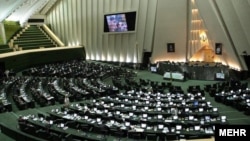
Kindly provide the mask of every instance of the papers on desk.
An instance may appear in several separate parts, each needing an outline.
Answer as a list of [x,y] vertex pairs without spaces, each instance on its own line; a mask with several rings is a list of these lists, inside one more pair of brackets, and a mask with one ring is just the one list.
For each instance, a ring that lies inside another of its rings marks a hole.
[[168,127],[164,127],[162,131],[162,133],[168,133],[169,131]]
[[143,132],[145,130],[141,128],[135,128],[133,129],[137,132]]
[[173,120],[165,120],[165,122],[169,123],[173,122]]
[[123,126],[119,129],[125,130],[126,128],[126,126]]

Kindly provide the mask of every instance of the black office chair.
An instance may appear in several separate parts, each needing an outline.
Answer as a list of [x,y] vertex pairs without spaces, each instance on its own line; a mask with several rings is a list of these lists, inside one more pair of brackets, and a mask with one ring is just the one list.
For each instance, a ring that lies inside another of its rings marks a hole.
[[156,134],[152,133],[148,133],[147,135],[146,133],[146,141],[158,141],[158,136]]
[[64,124],[70,128],[76,129],[78,126],[77,127],[77,122],[75,121],[68,121]]
[[44,120],[46,116],[43,114],[41,113],[39,113],[37,114],[38,118],[43,118]]
[[49,141],[62,141],[62,136],[58,134],[54,133],[50,133]]
[[141,138],[141,133],[139,132],[128,132],[128,137],[134,139],[136,139],[140,140]]
[[118,137],[124,137],[125,135],[125,133],[121,130],[116,127],[110,127],[109,130],[110,135],[112,135]]
[[40,129],[36,131],[36,136],[38,136],[40,138],[44,139],[49,140],[50,137],[50,133],[43,129]]

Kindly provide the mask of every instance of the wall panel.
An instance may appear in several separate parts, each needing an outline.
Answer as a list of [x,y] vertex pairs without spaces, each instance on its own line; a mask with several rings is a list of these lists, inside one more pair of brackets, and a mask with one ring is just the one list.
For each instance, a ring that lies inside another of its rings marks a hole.
[[[242,68],[241,63],[238,57],[237,51],[235,49],[235,45],[238,43],[236,43],[233,38],[237,33],[232,33],[233,29],[228,26],[231,23],[227,23],[230,22],[239,23],[235,21],[228,21],[229,15],[232,18],[236,16],[235,9],[234,11],[232,5],[231,1],[223,0],[223,3],[216,3],[220,1],[208,1],[196,0],[197,4],[200,13],[208,30],[209,35],[208,38],[210,38],[213,45],[215,45],[215,43],[222,43],[223,47],[223,54],[218,56],[217,54],[218,60],[215,61],[221,62],[226,65],[228,65],[232,67],[237,69]],[[229,13],[224,13],[227,12],[223,10],[230,9]],[[234,25],[236,26],[235,28],[237,28],[238,25]],[[206,12],[209,11],[211,12]]]
[[[187,26],[187,1],[181,1],[175,0],[177,1],[167,0],[158,0],[157,7],[157,12],[156,16],[154,44],[153,49],[152,60],[153,62],[170,60],[173,61],[186,61],[186,42],[187,38],[186,34],[187,30],[188,30],[186,24]],[[166,48],[167,43],[175,43],[175,52],[168,53],[167,50],[167,46]]]
[[[242,27],[242,33],[241,33],[240,32],[241,41],[236,40],[241,44],[237,46],[237,50],[239,54],[242,54],[243,51],[249,52],[250,54],[250,48],[245,48],[248,46],[250,46],[250,19],[249,21],[250,17],[249,15],[250,11],[250,6],[248,2],[246,1],[239,1],[231,0],[234,8],[236,12],[237,16],[239,20],[238,23],[240,24],[238,25]],[[242,34],[243,34],[243,36],[241,35]]]

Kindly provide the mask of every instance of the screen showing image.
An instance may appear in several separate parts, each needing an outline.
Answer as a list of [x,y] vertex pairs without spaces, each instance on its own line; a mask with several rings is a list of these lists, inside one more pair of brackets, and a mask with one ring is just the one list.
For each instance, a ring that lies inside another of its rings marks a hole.
[[141,123],[141,128],[146,128],[148,126],[144,123]]
[[104,15],[104,32],[107,33],[120,33],[124,32],[135,31],[136,19],[136,11],[131,11],[133,12],[126,12],[118,13],[108,14]]
[[107,15],[106,18],[108,24],[109,32],[121,32],[128,31],[127,23],[125,14],[115,14],[113,15]]
[[176,125],[176,130],[181,130],[182,128],[182,126],[180,125]]
[[198,106],[199,105],[198,101],[194,101],[193,105],[194,103],[194,106]]
[[158,115],[158,119],[162,119],[164,117],[162,115]]
[[125,126],[130,126],[130,122],[125,122]]
[[160,124],[158,125],[158,129],[163,129],[164,127],[164,125]]

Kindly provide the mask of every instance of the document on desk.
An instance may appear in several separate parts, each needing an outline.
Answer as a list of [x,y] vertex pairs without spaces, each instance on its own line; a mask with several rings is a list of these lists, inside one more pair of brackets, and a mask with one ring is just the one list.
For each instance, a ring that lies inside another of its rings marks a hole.
[[172,122],[172,120],[165,120],[165,122],[169,122],[168,123]]
[[138,132],[143,132],[145,130],[141,128],[135,128],[135,131]]

